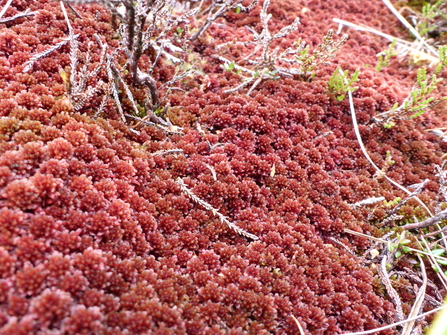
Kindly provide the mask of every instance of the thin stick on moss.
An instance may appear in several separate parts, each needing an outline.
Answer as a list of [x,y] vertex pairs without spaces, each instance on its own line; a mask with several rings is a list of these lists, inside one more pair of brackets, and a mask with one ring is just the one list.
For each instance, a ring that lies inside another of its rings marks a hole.
[[418,32],[395,8],[391,3],[389,0],[382,0],[383,2],[390,10],[399,20],[410,32],[410,33],[414,35],[416,39],[423,43],[424,45],[434,56],[439,57],[439,55],[437,51],[431,46],[420,36]]
[[218,217],[221,222],[226,224],[229,228],[241,235],[249,238],[253,240],[260,240],[257,236],[246,231],[229,221],[229,219],[222,214],[208,203],[198,197],[189,189],[187,187],[183,180],[179,177],[176,181],[180,186],[181,190],[189,196],[192,200],[213,213],[213,215]]
[[[446,276],[439,266],[439,258],[436,258],[436,256],[431,247],[423,236],[419,236],[420,239],[423,243],[428,253],[429,254],[427,258],[429,261],[434,271],[437,275],[444,287],[444,289],[447,289],[447,278]],[[421,243],[418,238],[417,242],[422,250],[423,247]]]
[[385,326],[365,331],[358,332],[352,333],[345,333],[342,335],[365,335],[372,334],[385,330],[393,328],[393,327],[405,324],[409,322],[423,318],[429,315],[439,311],[447,307],[447,304],[442,306],[434,309],[428,312],[419,315],[415,317],[409,318],[405,320],[401,321]]
[[[388,244],[389,242],[390,241],[383,239],[388,236],[384,236],[384,238],[379,238],[368,235],[361,233],[348,229],[344,229],[344,232],[350,234],[368,239],[374,241],[379,242],[384,244]],[[408,251],[416,252],[416,253],[431,257],[445,261],[447,261],[447,258],[436,255],[420,250],[409,247],[407,247]],[[330,238],[331,240],[335,241],[337,241],[331,238]]]
[[409,230],[412,229],[420,229],[428,227],[433,225],[437,223],[442,220],[447,219],[447,210],[444,210],[433,216],[421,222],[418,222],[402,226],[402,228]]
[[386,288],[389,296],[391,297],[394,302],[398,321],[402,321],[405,318],[403,313],[401,300],[397,292],[391,284],[387,270],[386,266],[387,264],[388,258],[390,255],[387,251],[383,256],[381,263],[381,265],[377,267],[377,269],[379,276]]
[[344,26],[352,28],[358,31],[364,31],[378,35],[387,39],[391,42],[395,40],[400,44],[406,45],[406,46],[410,47],[413,43],[396,37],[382,32],[374,28],[363,25],[359,25],[343,20],[335,18],[332,20],[340,25],[339,26],[337,33],[338,34],[340,33],[342,26]]
[[[410,195],[413,193],[392,179],[387,176],[373,161],[369,155],[363,142],[359,129],[354,105],[353,101],[352,92],[348,91],[349,102],[353,125],[357,140],[362,151],[364,155],[368,161],[377,171],[378,175],[383,177],[387,180],[392,184],[407,194]],[[434,216],[433,215],[429,208],[418,198],[420,197],[415,196],[414,199],[416,199],[419,203],[427,212],[430,216]]]
[[[422,307],[423,301],[424,303],[426,290],[428,280],[426,272],[425,265],[421,257],[417,255],[421,269],[423,281],[421,286],[419,287],[415,301],[409,315],[410,318],[414,317],[418,315]],[[410,335],[413,329],[413,326],[416,320],[412,320],[405,324],[401,335]]]
[[304,331],[302,327],[297,319],[294,315],[291,315],[291,316],[294,320],[297,326],[300,333],[300,335],[305,335]]
[[11,4],[12,2],[12,0],[8,0],[8,1],[3,8],[0,13],[0,18],[4,15]]

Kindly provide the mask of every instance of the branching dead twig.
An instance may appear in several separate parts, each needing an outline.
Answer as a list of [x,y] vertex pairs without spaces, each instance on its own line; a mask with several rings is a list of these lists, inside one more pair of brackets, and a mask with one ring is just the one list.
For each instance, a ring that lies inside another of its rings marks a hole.
[[[159,108],[160,100],[158,84],[151,74],[154,68],[159,62],[162,55],[175,64],[182,63],[182,60],[170,54],[167,50],[171,52],[183,52],[184,50],[172,44],[168,34],[182,23],[188,23],[188,18],[196,13],[198,9],[179,15],[174,15],[175,5],[175,0],[140,0],[136,1],[130,0],[64,0],[67,4],[72,5],[99,3],[105,5],[120,24],[116,29],[121,38],[119,47],[111,53],[106,54],[101,63],[108,77],[108,85],[102,85],[102,91],[112,96],[116,104],[121,121],[125,121],[124,109],[121,103],[121,91],[124,91],[131,104],[135,114],[145,113],[151,117],[151,121],[157,122],[168,127],[170,125],[154,115],[154,111]],[[129,87],[123,77],[128,73],[133,85],[146,87],[147,99],[142,105],[143,112],[140,111]],[[152,65],[147,72],[142,71],[139,66],[140,57],[148,50],[153,54]],[[191,73],[190,71],[177,72],[173,79],[163,85],[167,87],[168,94],[173,84]],[[77,48],[76,38],[69,25],[70,35],[70,43],[73,44],[71,55],[73,61],[73,50]],[[122,66],[114,60],[118,54],[125,55],[127,62]],[[71,63],[71,77],[76,79],[76,62]],[[103,49],[111,49],[108,45],[95,36]],[[96,91],[88,90],[84,94],[91,95]],[[107,99],[102,99],[101,106],[105,105]],[[185,39],[185,37],[177,37],[177,39]],[[78,73],[79,78],[84,78]]]
[[[89,68],[91,61],[91,50],[93,42],[89,42],[89,49],[84,64],[81,69],[78,69],[79,57],[80,55],[77,38],[80,35],[75,35],[73,29],[69,20],[68,15],[63,2],[61,0],[60,5],[69,30],[70,54],[70,73],[69,78],[63,78],[66,83],[67,93],[75,111],[81,110],[85,103],[95,95],[99,91],[108,91],[104,89],[106,85],[101,79],[93,86],[88,86],[87,83],[90,78],[96,78],[99,72],[103,67],[106,56],[106,46],[101,43],[99,37],[95,36],[102,49],[99,63],[91,71]],[[62,75],[67,76],[64,71]]]
[[29,9],[26,9],[25,12],[17,13],[16,15],[2,19],[2,15],[0,15],[0,24],[5,23],[11,22],[12,21],[23,17],[32,16],[36,14],[38,12],[33,12]]
[[221,17],[226,13],[231,10],[238,9],[239,11],[243,11],[247,12],[254,8],[258,1],[254,0],[247,6],[242,6],[242,0],[228,0],[223,2],[219,1],[213,0],[210,6],[205,11],[209,13],[204,23],[198,30],[190,39],[195,40],[201,36],[208,29],[210,25],[220,17]]
[[[419,229],[426,228],[435,224],[443,220],[447,219],[447,209],[446,209],[439,212],[433,216],[421,222],[417,222],[412,224],[408,224],[401,227],[409,230],[412,229]],[[439,196],[442,196],[443,199],[439,199],[438,203],[447,201],[447,172],[445,169],[447,162],[445,160],[441,166],[434,166],[437,173],[436,175],[439,179],[440,188],[439,191]],[[438,233],[442,232],[444,229],[440,229]]]
[[323,43],[311,52],[305,42],[298,40],[293,48],[288,48],[280,53],[279,46],[271,51],[271,45],[274,40],[288,35],[297,29],[300,22],[298,17],[293,22],[293,23],[283,28],[278,33],[272,35],[267,26],[271,16],[267,11],[271,1],[265,0],[260,14],[260,18],[262,26],[262,31],[258,33],[250,27],[245,28],[253,34],[253,41],[233,43],[245,45],[252,44],[255,46],[253,51],[238,61],[239,65],[220,56],[215,57],[227,63],[223,67],[226,71],[236,69],[240,72],[249,73],[249,77],[242,76],[242,83],[234,88],[224,91],[224,93],[233,93],[249,85],[251,85],[246,95],[250,95],[253,91],[263,80],[274,79],[279,79],[280,76],[292,78],[296,76],[305,76],[310,79],[314,74],[313,70],[318,66],[327,62],[347,39],[348,35],[343,35],[339,41],[334,41],[333,36],[333,30],[329,30],[323,39]]

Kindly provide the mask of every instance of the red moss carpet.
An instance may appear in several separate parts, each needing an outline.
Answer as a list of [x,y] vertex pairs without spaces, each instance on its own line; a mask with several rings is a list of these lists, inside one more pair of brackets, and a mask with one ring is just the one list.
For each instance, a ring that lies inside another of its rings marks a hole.
[[[426,129],[439,127],[445,118],[435,109],[416,120],[401,120],[391,130],[372,123],[370,118],[404,99],[415,80],[415,69],[396,60],[380,72],[375,71],[376,54],[388,48],[386,39],[344,28],[350,37],[329,65],[318,68],[312,82],[289,78],[263,81],[248,98],[244,90],[229,95],[222,92],[241,83],[237,74],[223,71],[214,55],[217,45],[234,39],[248,39],[246,24],[259,31],[259,6],[248,14],[229,13],[192,46],[191,51],[201,56],[202,73],[181,84],[184,91],[174,91],[166,97],[172,122],[184,128],[184,134],[168,134],[152,126],[139,127],[136,133],[118,119],[113,101],[99,118],[94,118],[98,100],[93,99],[78,113],[67,98],[61,70],[70,66],[68,44],[36,62],[28,73],[24,73],[25,61],[67,37],[68,30],[58,2],[44,1],[14,1],[4,16],[12,16],[29,8],[37,14],[0,25],[0,245],[0,333],[4,335],[29,334],[234,334],[298,334],[295,316],[307,334],[334,334],[371,329],[395,322],[395,309],[375,273],[329,238],[336,238],[354,251],[367,249],[369,241],[343,233],[344,227],[371,235],[381,234],[373,224],[386,217],[385,209],[353,208],[348,205],[376,195],[391,200],[403,194],[385,180],[374,177],[375,172],[361,152],[352,125],[347,98],[339,103],[327,90],[327,81],[337,66],[361,73],[354,99],[362,137],[373,160],[382,168],[389,151],[394,162],[386,174],[405,186],[430,180],[420,199],[434,206],[438,187],[433,165],[440,164],[447,144]],[[335,17],[369,25],[400,38],[409,36],[379,0],[322,1],[278,0],[270,4],[270,31],[278,31],[299,16],[302,22],[297,31],[275,43],[285,49],[300,37],[315,47],[330,28],[337,28],[331,19]],[[68,13],[84,53],[96,32],[112,46],[118,43],[107,11],[98,4],[76,6],[84,19]],[[180,176],[190,190],[244,230],[259,237],[256,242],[239,235],[186,195],[175,180]],[[160,84],[172,78],[175,69],[168,65],[155,68],[154,77]],[[420,207],[407,205],[402,209],[408,217],[424,215]],[[224,52],[227,58],[238,59],[243,51],[231,47]],[[182,149],[183,153],[156,155],[157,150]],[[143,89],[132,88],[136,98],[145,94]],[[123,100],[123,106],[131,111],[130,103]],[[89,46],[99,54],[99,45]],[[407,313],[412,304],[403,306]]]

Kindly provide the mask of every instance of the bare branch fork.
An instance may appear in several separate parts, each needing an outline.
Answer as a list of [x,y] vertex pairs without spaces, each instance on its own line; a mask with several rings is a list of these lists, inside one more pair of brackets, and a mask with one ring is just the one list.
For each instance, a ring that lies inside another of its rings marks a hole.
[[209,27],[214,21],[221,17],[227,12],[234,9],[238,8],[242,11],[246,11],[247,12],[254,8],[258,1],[258,0],[253,1],[246,7],[242,5],[242,0],[228,0],[224,2],[217,1],[213,1],[211,5],[207,10],[208,11],[208,15],[204,23],[199,29],[189,40],[195,40],[201,36]]

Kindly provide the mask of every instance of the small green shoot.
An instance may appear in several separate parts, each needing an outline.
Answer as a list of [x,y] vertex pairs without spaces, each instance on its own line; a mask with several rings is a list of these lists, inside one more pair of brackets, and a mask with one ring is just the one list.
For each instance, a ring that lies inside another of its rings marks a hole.
[[441,46],[439,49],[439,62],[436,68],[431,75],[427,75],[427,68],[420,68],[417,72],[417,80],[411,92],[401,105],[395,104],[389,111],[379,114],[374,117],[374,121],[382,123],[385,128],[389,129],[394,126],[393,118],[409,115],[411,119],[421,116],[427,109],[432,107],[447,99],[447,97],[443,97],[436,99],[429,96],[437,87],[437,85],[444,79],[436,77],[447,65],[447,46]]
[[438,51],[439,55],[439,62],[434,72],[434,74],[439,74],[447,64],[447,46],[441,46]]
[[434,72],[431,77],[427,77],[427,69],[424,67],[417,70],[417,82],[416,87],[411,93],[411,99],[404,101],[403,109],[411,112],[410,118],[415,118],[423,114],[426,109],[431,105],[435,98],[427,96],[437,87],[435,86],[443,80],[437,78]]
[[384,201],[384,206],[387,207],[394,207],[399,204],[402,200],[400,197],[396,197],[396,198],[392,200],[387,202],[388,201]]
[[337,52],[341,46],[341,45],[345,43],[348,37],[347,35],[343,35],[341,39],[337,42],[333,40],[333,31],[329,30],[327,34],[323,38],[323,42],[317,48],[310,52],[310,47],[304,42],[300,39],[294,44],[296,51],[294,55],[296,63],[299,64],[300,72],[305,75],[310,77],[307,79],[312,79],[315,75],[314,71],[318,66],[327,62],[327,60],[334,57],[335,52]]
[[173,34],[178,38],[182,37],[182,36],[184,32],[184,31],[181,27],[177,27],[176,30],[177,31]]
[[383,125],[385,129],[392,129],[395,125],[395,123],[391,121],[389,122],[383,124],[385,125]]
[[164,107],[160,107],[154,111],[154,114],[157,116],[162,116],[164,113],[164,109],[165,111]]
[[389,46],[388,49],[378,54],[378,63],[376,66],[376,70],[380,72],[383,68],[389,66],[390,61],[391,57],[396,56],[397,52],[395,48],[396,43],[396,39],[395,38]]
[[345,97],[347,92],[351,92],[355,91],[358,87],[351,86],[356,82],[358,82],[359,72],[357,69],[354,74],[349,77],[348,70],[343,72],[338,67],[334,72],[329,81],[328,87],[330,91],[335,94],[338,101],[342,101]]
[[439,18],[445,18],[445,14],[441,11],[439,7],[446,1],[444,0],[439,0],[433,4],[427,3],[423,5],[422,10],[421,17],[419,22],[416,27],[421,37],[425,37],[429,33],[435,30],[438,26],[432,23],[434,19]]
[[276,80],[281,78],[278,75],[279,71],[278,70],[274,70],[272,71],[267,72],[267,77],[268,75],[269,79],[273,79]]
[[232,62],[224,64],[223,66],[224,70],[230,72],[234,70],[235,68],[235,63],[233,60]]
[[234,72],[232,71],[236,70],[235,73],[239,75],[242,71],[241,69],[236,69],[236,65],[234,61],[230,62],[223,65],[223,69],[228,72]]
[[395,258],[398,258],[402,256],[402,252],[406,253],[412,250],[405,245],[407,245],[411,243],[410,239],[406,238],[406,231],[402,232],[398,239],[393,242],[389,241],[387,245],[387,249],[390,253],[396,250],[395,254]]

